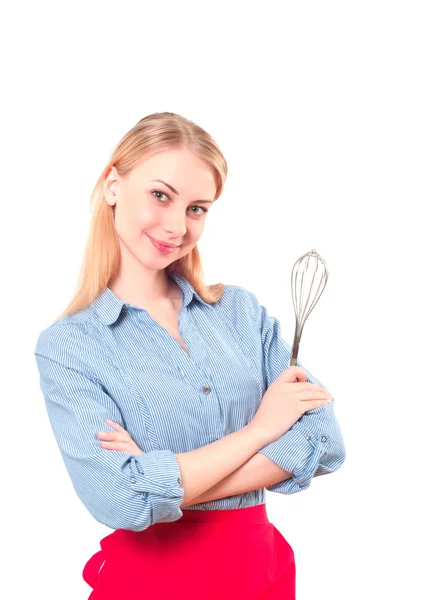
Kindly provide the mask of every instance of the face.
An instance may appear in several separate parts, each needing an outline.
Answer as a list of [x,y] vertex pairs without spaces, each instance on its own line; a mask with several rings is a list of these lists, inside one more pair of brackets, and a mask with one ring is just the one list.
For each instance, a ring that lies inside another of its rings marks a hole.
[[[207,212],[211,207],[216,191],[216,185],[212,169],[208,164],[186,149],[178,149],[162,152],[142,161],[125,177],[120,177],[113,166],[107,178],[104,189],[106,201],[111,205],[115,205],[115,225],[121,244],[123,255],[129,253],[147,268],[154,269],[163,269],[172,262],[189,253],[199,240],[205,225]],[[153,242],[151,238],[177,247],[173,249],[165,249]]]

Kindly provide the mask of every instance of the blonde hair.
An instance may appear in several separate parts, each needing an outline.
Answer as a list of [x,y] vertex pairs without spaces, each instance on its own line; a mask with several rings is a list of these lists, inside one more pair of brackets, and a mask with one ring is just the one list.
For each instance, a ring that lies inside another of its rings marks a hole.
[[[139,121],[118,143],[95,185],[90,199],[91,217],[89,232],[84,251],[82,265],[76,286],[76,291],[72,300],[58,318],[73,314],[88,307],[112,281],[118,275],[121,258],[119,242],[114,222],[114,208],[106,202],[104,194],[104,183],[111,167],[114,166],[120,176],[127,175],[139,160],[169,149],[187,149],[193,152],[212,167],[217,185],[215,200],[221,195],[227,175],[227,164],[216,142],[206,131],[191,121],[177,114],[169,112],[162,112],[148,115]],[[170,264],[166,269],[167,273],[175,272],[187,279],[202,299],[209,303],[216,303],[223,295],[224,284],[220,283],[207,286],[204,282],[203,271],[199,251],[196,245],[188,254]]]

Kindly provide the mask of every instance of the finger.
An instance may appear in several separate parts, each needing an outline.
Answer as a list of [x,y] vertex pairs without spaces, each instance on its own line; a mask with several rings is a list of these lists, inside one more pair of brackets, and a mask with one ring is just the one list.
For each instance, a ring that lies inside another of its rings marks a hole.
[[290,380],[293,382],[305,382],[305,381],[307,377],[307,373],[304,368],[296,366],[292,368],[294,368],[295,372],[294,370],[293,378]]
[[118,431],[125,431],[124,428],[119,425],[119,424],[108,419],[105,419],[105,423],[106,422],[112,427]]
[[125,441],[123,435],[115,432],[105,431],[107,432],[101,432],[97,434],[97,437],[106,439],[106,441]]
[[110,439],[110,432],[100,432],[98,433],[97,434],[97,438],[100,440],[108,442],[112,441],[114,441]]
[[115,450],[125,452],[127,452],[127,442],[110,441],[106,441],[102,440],[100,444],[103,448],[111,450]]
[[122,440],[127,440],[131,439],[131,437],[129,433],[123,428],[118,424],[108,420],[104,420],[107,422],[108,421],[111,427],[113,427],[117,433],[113,432],[106,432],[112,435],[116,435],[120,436]]
[[331,400],[321,400],[319,401],[305,402],[305,412],[330,404]]
[[316,390],[305,390],[296,392],[296,394],[301,401],[307,401],[328,399],[328,400],[332,399],[332,395],[326,390],[320,391],[322,390]]
[[300,391],[313,391],[330,392],[324,387],[314,383],[306,382],[298,383],[296,382],[293,389],[295,392]]
[[131,442],[132,438],[126,434],[121,433],[117,433],[113,431],[104,431],[97,434],[97,437],[105,442],[117,444],[127,444]]
[[297,366],[290,366],[282,372],[280,377],[281,377],[283,381],[288,382],[303,382],[307,379],[307,374],[304,368]]

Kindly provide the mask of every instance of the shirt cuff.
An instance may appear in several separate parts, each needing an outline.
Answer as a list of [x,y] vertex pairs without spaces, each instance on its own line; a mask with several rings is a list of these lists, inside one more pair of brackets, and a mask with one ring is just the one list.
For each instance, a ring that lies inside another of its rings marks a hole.
[[298,421],[291,429],[278,439],[259,450],[260,453],[266,456],[283,469],[293,475],[290,479],[267,486],[267,490],[281,493],[290,494],[302,491],[308,488],[315,473],[320,463],[320,459],[325,455],[328,438],[326,436],[312,433],[304,430],[302,423]]
[[132,488],[143,494],[143,500],[148,494],[153,512],[152,522],[169,522],[174,521],[181,517],[183,513],[179,507],[183,500],[185,490],[181,486],[181,471],[175,453],[169,450],[157,450],[147,452],[131,458],[131,465],[129,483]]

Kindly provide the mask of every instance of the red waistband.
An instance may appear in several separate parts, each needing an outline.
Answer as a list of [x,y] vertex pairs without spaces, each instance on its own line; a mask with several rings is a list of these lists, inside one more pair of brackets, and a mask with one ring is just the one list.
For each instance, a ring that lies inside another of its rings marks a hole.
[[226,523],[251,525],[258,524],[269,524],[266,509],[266,503],[258,505],[234,509],[213,510],[183,509],[183,516],[175,522],[161,523],[157,523],[143,532],[121,529],[117,529],[112,533],[103,538],[100,543],[103,550],[134,544],[135,545],[139,543],[139,539],[143,539],[150,534],[153,535],[160,530],[171,532],[171,525],[177,528],[182,527],[183,522],[218,523],[224,522]]

